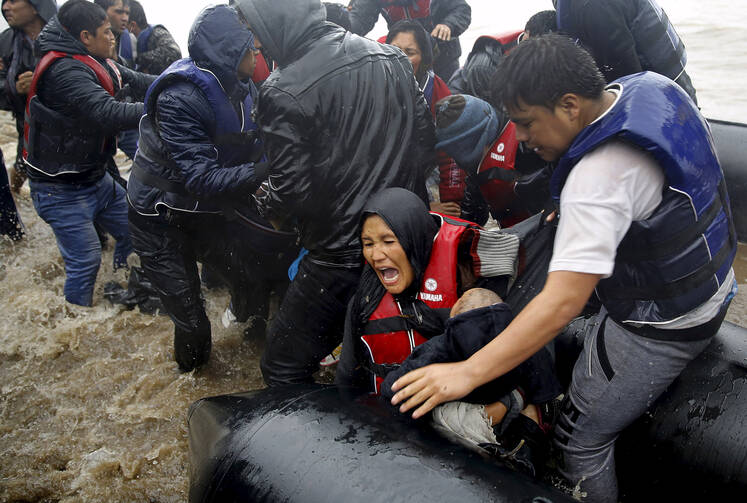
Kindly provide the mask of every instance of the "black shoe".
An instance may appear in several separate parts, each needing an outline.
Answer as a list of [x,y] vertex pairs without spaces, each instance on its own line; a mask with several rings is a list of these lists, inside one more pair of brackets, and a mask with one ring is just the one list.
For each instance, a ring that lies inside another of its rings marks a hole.
[[188,332],[176,329],[174,337],[174,351],[175,359],[179,366],[179,369],[183,372],[189,372],[200,366],[206,364],[209,358],[211,350],[211,338],[210,333]]
[[503,434],[498,438],[498,444],[481,444],[481,447],[491,455],[504,461],[509,467],[537,478],[542,474],[549,450],[549,439],[537,424],[525,415],[518,415],[511,423]]

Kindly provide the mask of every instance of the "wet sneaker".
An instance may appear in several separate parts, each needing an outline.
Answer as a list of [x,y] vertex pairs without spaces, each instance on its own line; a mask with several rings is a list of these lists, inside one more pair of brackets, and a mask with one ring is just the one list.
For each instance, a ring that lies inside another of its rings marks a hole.
[[330,367],[336,365],[339,361],[342,349],[342,344],[340,344],[328,355],[320,361],[319,365],[322,367]]
[[433,424],[438,429],[444,430],[473,445],[490,444],[495,444],[497,440],[490,419],[486,413],[484,405],[474,404],[458,401],[454,401],[437,406],[432,413]]

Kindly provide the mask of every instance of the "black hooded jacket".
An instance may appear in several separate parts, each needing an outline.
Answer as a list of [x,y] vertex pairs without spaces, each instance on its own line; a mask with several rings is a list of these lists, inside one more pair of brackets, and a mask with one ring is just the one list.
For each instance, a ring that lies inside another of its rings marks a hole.
[[267,192],[258,199],[266,217],[274,221],[289,222],[294,219],[311,259],[358,267],[360,260],[359,223],[364,204],[373,194],[387,187],[404,187],[425,197],[425,172],[434,166],[434,126],[427,104],[412,74],[411,65],[401,51],[352,34],[325,21],[325,9],[319,0],[238,0],[235,4],[269,55],[279,66],[261,87],[256,116],[271,166]]
[[[34,54],[33,42],[22,30],[14,28],[8,28],[0,34],[0,58],[2,58],[2,68],[0,68],[0,108],[12,111],[18,122],[20,132],[22,133],[24,109],[26,102],[26,95],[19,95],[16,89],[16,82],[18,76],[28,71],[33,71],[38,61]],[[39,17],[46,23],[56,15],[57,7],[54,0],[29,0],[30,4],[35,8]]]
[[[47,175],[43,166],[27,165],[28,177],[33,180],[69,183],[93,183],[104,175],[106,163],[115,152],[114,138],[119,131],[136,128],[143,111],[143,103],[120,103],[104,89],[95,74],[87,65],[72,58],[63,58],[54,62],[42,76],[38,83],[37,94],[42,104],[66,120],[55,127],[48,127],[34,139],[36,154],[64,166],[56,170],[64,174],[52,177]],[[64,29],[55,16],[43,29],[37,41],[42,56],[50,51],[59,51],[72,55],[77,54],[88,55],[85,46]],[[117,64],[124,85],[128,83],[136,93],[144,93],[156,77],[135,72]],[[100,155],[82,160],[75,160],[76,155],[94,152],[104,139],[110,147]],[[114,82],[115,92],[120,90],[118,77],[105,61],[99,61],[109,72]]]

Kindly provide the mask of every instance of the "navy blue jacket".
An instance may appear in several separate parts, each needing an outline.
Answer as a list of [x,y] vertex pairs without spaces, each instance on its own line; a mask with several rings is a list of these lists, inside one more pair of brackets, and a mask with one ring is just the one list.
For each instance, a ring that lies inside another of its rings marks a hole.
[[654,71],[675,81],[684,72],[687,58],[684,44],[676,32],[663,9],[653,0],[607,0],[603,1],[581,0],[556,0],[558,27],[560,31],[578,39],[589,50],[608,82],[624,76],[644,71]]
[[128,202],[139,213],[150,217],[162,214],[167,208],[189,212],[220,213],[229,202],[248,201],[257,184],[254,161],[261,156],[261,149],[256,137],[245,132],[257,128],[250,119],[252,98],[256,91],[251,83],[246,84],[238,80],[237,69],[246,51],[253,47],[253,36],[240,22],[234,9],[224,5],[205,9],[195,22],[189,35],[189,58],[178,61],[169,67],[149,90],[146,99],[146,114],[140,124],[140,142],[128,188]]

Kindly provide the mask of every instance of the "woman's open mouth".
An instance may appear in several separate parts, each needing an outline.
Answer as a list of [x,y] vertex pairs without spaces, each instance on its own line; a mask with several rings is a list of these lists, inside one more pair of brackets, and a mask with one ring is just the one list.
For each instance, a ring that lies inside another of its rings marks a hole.
[[399,278],[399,271],[394,268],[382,268],[378,270],[382,283],[386,285],[391,285],[396,284]]

